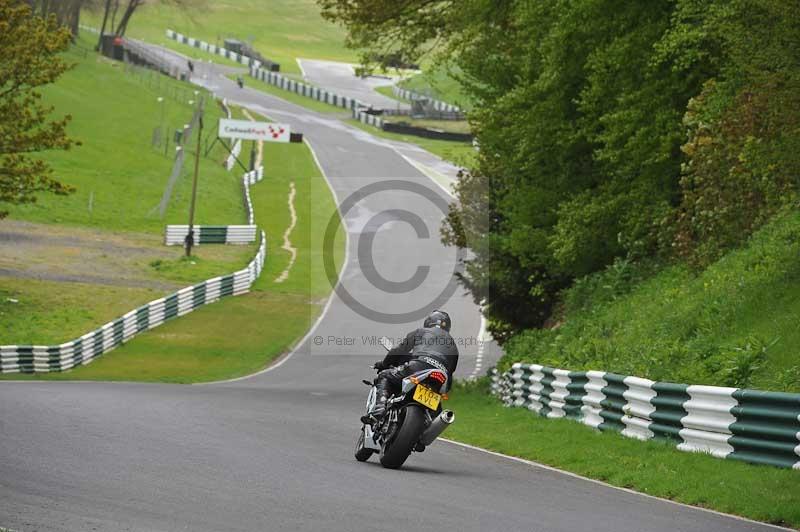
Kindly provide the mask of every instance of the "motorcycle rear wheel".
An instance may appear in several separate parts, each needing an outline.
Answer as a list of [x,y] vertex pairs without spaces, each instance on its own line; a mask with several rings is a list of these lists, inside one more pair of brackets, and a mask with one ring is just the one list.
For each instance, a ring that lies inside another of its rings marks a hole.
[[381,450],[380,457],[380,462],[383,467],[391,469],[396,469],[402,466],[414,448],[425,428],[425,414],[422,408],[415,405],[410,405],[405,408],[405,414],[400,426],[391,441],[384,445]]

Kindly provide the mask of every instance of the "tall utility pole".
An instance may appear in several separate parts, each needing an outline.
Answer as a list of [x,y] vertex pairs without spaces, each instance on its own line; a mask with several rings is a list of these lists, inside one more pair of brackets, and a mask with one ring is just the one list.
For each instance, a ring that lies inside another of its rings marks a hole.
[[193,180],[191,201],[190,205],[188,233],[185,241],[187,257],[191,256],[191,249],[194,244],[194,235],[193,226],[195,206],[200,157],[202,133],[203,127],[203,100],[199,100],[198,104],[198,130]]

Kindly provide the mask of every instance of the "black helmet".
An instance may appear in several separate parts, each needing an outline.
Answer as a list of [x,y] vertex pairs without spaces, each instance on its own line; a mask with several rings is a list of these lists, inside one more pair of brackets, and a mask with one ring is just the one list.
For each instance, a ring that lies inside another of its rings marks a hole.
[[439,310],[435,310],[427,316],[423,324],[424,328],[438,327],[449,332],[451,327],[451,321],[450,316],[446,312]]

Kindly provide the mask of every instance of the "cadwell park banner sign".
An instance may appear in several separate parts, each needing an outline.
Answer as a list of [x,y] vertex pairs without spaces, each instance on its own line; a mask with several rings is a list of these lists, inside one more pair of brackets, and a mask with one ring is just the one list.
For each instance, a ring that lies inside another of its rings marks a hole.
[[275,142],[290,142],[290,126],[287,124],[282,124],[263,122],[257,122],[245,120],[219,119],[219,126],[218,137],[247,140],[255,140]]

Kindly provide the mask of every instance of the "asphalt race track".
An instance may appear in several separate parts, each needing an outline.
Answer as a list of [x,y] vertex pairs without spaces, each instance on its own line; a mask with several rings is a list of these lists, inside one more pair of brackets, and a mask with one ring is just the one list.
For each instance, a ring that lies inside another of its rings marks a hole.
[[[355,300],[373,310],[364,317],[336,295],[314,330],[294,353],[271,371],[237,381],[195,386],[124,383],[0,382],[0,526],[20,532],[98,530],[102,531],[411,530],[596,531],[712,531],[767,530],[771,527],[658,500],[442,441],[411,457],[402,471],[383,470],[374,460],[360,464],[351,456],[366,389],[359,381],[372,375],[368,367],[380,354],[380,349],[357,340],[363,335],[399,335],[417,324],[417,318],[386,325],[375,313],[412,313],[449,285],[456,262],[455,250],[442,248],[437,237],[442,215],[437,202],[449,200],[444,188],[421,173],[408,159],[431,157],[378,140],[331,117],[315,113],[247,88],[241,90],[218,73],[224,69],[203,64],[196,69],[197,81],[234,101],[302,131],[316,154],[340,204],[359,190],[362,198],[345,215],[349,237],[348,258],[341,282]],[[481,322],[477,306],[458,288],[442,306],[452,313],[456,338],[478,337]],[[375,281],[375,273],[397,283],[412,276],[419,265],[431,266],[426,279],[408,294],[384,292]],[[373,235],[374,272],[359,259],[358,241]],[[474,372],[478,347],[465,347],[458,371],[464,377]],[[420,238],[405,220],[409,215],[423,221],[431,237]],[[492,345],[483,349],[489,365],[499,354]],[[338,345],[327,338],[357,338],[354,345]]]
[[355,77],[353,67],[346,63],[319,60],[301,59],[297,61],[303,72],[304,78],[314,85],[325,88],[342,95],[358,99],[377,108],[400,108],[405,109],[410,108],[408,104],[383,95],[375,91],[373,88],[392,84],[392,80],[388,78],[373,76],[362,78]]

